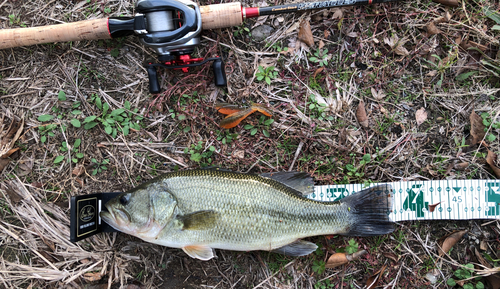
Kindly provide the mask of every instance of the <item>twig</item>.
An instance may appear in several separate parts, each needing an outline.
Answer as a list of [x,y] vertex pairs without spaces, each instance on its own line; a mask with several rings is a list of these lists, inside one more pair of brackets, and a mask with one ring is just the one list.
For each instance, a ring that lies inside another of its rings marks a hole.
[[295,153],[294,158],[291,165],[290,166],[289,171],[292,171],[295,163],[301,151],[304,144],[303,140],[302,142],[301,140],[300,142]]
[[[279,273],[281,271],[279,270],[272,275],[267,278],[256,286],[252,288],[255,289],[261,287],[262,285],[268,281],[273,277]],[[286,268],[291,265],[296,261],[294,260],[293,260],[287,264],[283,267],[283,269]]]
[[189,166],[172,158],[164,154],[153,149],[143,145],[139,143],[138,143],[140,146],[146,149],[163,157],[174,163],[175,163],[185,168]]

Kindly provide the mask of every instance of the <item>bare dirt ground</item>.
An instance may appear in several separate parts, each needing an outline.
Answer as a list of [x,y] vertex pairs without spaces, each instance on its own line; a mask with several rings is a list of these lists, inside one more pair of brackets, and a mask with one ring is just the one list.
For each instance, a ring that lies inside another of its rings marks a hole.
[[[69,242],[69,197],[82,194],[125,191],[164,172],[208,166],[218,166],[241,172],[304,171],[313,175],[317,184],[352,183],[439,179],[492,179],[500,177],[493,154],[499,154],[500,110],[500,21],[498,0],[461,0],[454,9],[429,1],[418,0],[275,16],[246,21],[243,26],[203,32],[201,44],[194,53],[202,57],[224,56],[228,81],[227,89],[215,88],[209,64],[188,73],[160,70],[159,77],[164,92],[152,96],[148,91],[148,78],[142,63],[156,55],[133,37],[110,41],[88,41],[48,44],[0,50],[0,133],[2,158],[0,162],[0,288],[241,288],[363,288],[373,274],[383,268],[377,285],[384,288],[500,288],[498,272],[500,226],[497,221],[423,222],[400,222],[393,234],[372,238],[310,237],[321,249],[307,257],[293,258],[265,252],[234,252],[217,250],[217,258],[205,262],[189,258],[181,250],[152,245],[122,233],[100,234],[75,244]],[[88,19],[134,14],[134,2],[125,0],[5,0],[0,2],[0,29],[47,25]],[[223,117],[215,109],[216,101],[245,106],[255,101],[273,110],[272,118],[255,113],[231,130],[218,126]],[[334,252],[367,251],[366,256],[336,268],[325,268],[328,259]],[[444,258],[440,258],[436,243],[453,231],[467,231]],[[263,24],[273,29],[264,40],[255,40]],[[285,1],[242,3],[246,6],[283,5]],[[20,135],[11,145],[6,140],[14,138],[18,126]],[[111,110],[121,117],[110,120]],[[309,22],[312,34],[303,29]],[[366,154],[379,157],[366,160]]]

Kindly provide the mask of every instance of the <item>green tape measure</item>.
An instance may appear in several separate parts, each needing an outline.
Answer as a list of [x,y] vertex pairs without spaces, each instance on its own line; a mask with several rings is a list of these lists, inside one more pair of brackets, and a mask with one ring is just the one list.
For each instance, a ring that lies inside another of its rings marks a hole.
[[[500,180],[435,180],[431,181],[414,181],[386,183],[393,186],[394,192],[393,208],[389,216],[394,221],[419,220],[459,220],[482,219],[495,219],[500,217]],[[315,193],[308,195],[309,198],[320,201],[337,201],[347,196],[366,188],[361,184],[350,184],[348,185],[337,185],[315,186]],[[428,206],[437,204],[432,212]],[[378,185],[377,183],[370,186]]]

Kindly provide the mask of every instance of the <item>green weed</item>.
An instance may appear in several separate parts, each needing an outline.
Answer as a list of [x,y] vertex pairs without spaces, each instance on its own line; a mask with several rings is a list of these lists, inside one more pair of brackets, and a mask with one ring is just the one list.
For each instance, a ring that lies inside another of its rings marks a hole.
[[92,175],[95,175],[104,171],[108,169],[106,165],[110,163],[109,160],[110,159],[105,159],[101,162],[99,162],[94,158],[92,158],[91,161],[94,165],[95,167],[93,171],[92,170]]
[[257,125],[255,126],[250,124],[246,124],[243,129],[250,130],[250,135],[253,136],[260,130],[262,130],[263,135],[266,137],[270,137],[270,133],[269,132],[270,126],[274,121],[274,119],[266,119],[265,116],[261,116]]
[[326,49],[322,50],[318,48],[314,54],[308,59],[312,62],[317,63],[322,67],[323,66],[327,66],[328,64],[328,49]]
[[138,109],[131,110],[131,105],[129,101],[126,101],[123,108],[116,109],[111,112],[109,105],[105,101],[104,105],[98,96],[94,95],[92,99],[96,105],[103,113],[99,116],[87,116],[83,122],[85,130],[89,130],[99,124],[99,123],[103,125],[105,132],[115,138],[120,131],[125,137],[130,133],[130,129],[136,130],[140,130],[140,126],[138,122],[142,120],[142,116],[137,114]]
[[334,288],[335,284],[331,283],[332,282],[328,279],[327,279],[325,280],[324,280],[315,284],[314,285],[314,289],[327,289]]
[[326,269],[325,265],[326,265],[324,261],[320,260],[314,260],[313,263],[312,268],[313,272],[315,272],[319,275],[321,275]]
[[240,25],[242,26],[236,27],[234,29],[233,34],[235,37],[242,36],[246,33],[249,37],[251,37],[251,33],[250,29],[244,26],[244,24]]
[[[470,263],[465,265],[465,269],[464,267],[458,269],[454,272],[454,276],[457,277],[457,280],[453,279],[455,278],[449,278],[447,281],[447,285],[451,286],[455,286],[457,283],[457,281],[471,278],[473,277],[474,268],[473,264]],[[477,281],[474,285],[474,281],[477,280],[481,279],[481,277],[477,277],[472,279],[465,281],[466,283],[461,286],[465,289],[483,289],[485,288],[484,284],[480,281]]]
[[258,67],[258,71],[256,74],[257,81],[261,81],[263,80],[269,85],[271,84],[271,80],[277,77],[278,73],[278,71],[275,71],[275,67],[274,66],[270,66],[266,68],[260,66]]
[[194,161],[195,162],[201,163],[201,166],[207,166],[212,163],[212,158],[211,158],[216,149],[214,146],[209,146],[208,150],[204,150],[203,143],[202,141],[199,141],[198,144],[192,144],[190,148],[185,148],[184,153],[186,154],[190,154],[190,160]]
[[[499,121],[492,120],[492,118],[490,114],[485,112],[486,113],[481,113],[481,116],[483,120],[483,124],[486,126],[485,130],[488,131],[488,129],[490,126],[494,129],[500,129],[500,121]],[[485,137],[486,140],[490,142],[492,142],[496,140],[496,136],[492,133],[490,131]]]
[[236,133],[230,133],[229,130],[224,130],[222,131],[218,130],[216,131],[218,136],[217,139],[219,141],[224,145],[228,144],[235,140],[238,136],[238,134]]
[[348,244],[345,251],[347,254],[352,254],[358,251],[359,244],[353,239],[350,239],[348,242]]
[[[67,142],[62,142],[62,147],[61,145],[60,151],[64,153],[70,151],[70,155],[75,156],[70,160],[74,163],[78,163],[76,162],[84,157],[84,154],[79,152],[78,149],[80,147],[81,143],[81,139],[76,139],[72,147],[68,147],[68,146]],[[54,164],[57,164],[63,161],[68,155],[69,154],[62,154],[64,155],[57,156],[54,161]],[[68,162],[70,161],[68,158]]]
[[20,17],[13,14],[9,15],[8,16],[10,26],[13,26],[18,25],[22,27],[27,27],[27,25],[23,22],[21,22]]
[[330,120],[330,121],[334,119],[333,116],[331,116],[327,115],[327,110],[326,112],[327,107],[326,103],[320,102],[318,102],[315,95],[312,93],[309,97],[309,101],[305,103],[307,107],[308,106],[310,112],[309,116],[312,118],[315,118],[321,121],[326,120]]

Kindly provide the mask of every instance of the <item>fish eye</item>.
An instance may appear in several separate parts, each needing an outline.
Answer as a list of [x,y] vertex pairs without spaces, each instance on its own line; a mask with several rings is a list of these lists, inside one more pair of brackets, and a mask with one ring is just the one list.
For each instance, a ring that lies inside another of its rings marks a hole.
[[130,195],[128,194],[124,195],[122,195],[119,200],[122,205],[126,205],[128,202],[130,198]]

